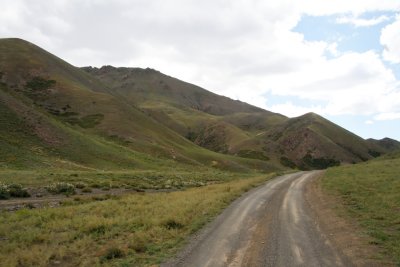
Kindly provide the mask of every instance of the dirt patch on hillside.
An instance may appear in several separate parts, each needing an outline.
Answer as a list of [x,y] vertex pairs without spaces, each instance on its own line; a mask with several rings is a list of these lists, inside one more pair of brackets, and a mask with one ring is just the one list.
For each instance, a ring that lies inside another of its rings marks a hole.
[[341,206],[341,200],[322,191],[320,180],[322,174],[309,183],[306,192],[306,199],[312,210],[318,220],[319,226],[328,235],[327,237],[332,244],[340,250],[353,262],[355,266],[366,266],[370,267],[377,266],[395,266],[392,262],[386,259],[378,259],[379,255],[382,255],[380,248],[372,244],[371,238],[364,234],[362,229],[358,226],[356,221],[346,218],[340,214],[343,210]]

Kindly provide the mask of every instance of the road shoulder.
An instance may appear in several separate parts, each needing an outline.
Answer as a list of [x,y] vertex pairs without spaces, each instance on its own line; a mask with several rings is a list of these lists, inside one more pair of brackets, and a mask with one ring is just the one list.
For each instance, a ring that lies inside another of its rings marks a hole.
[[358,226],[356,222],[347,217],[343,216],[344,210],[340,200],[340,199],[325,193],[321,187],[320,181],[323,174],[323,172],[308,183],[306,190],[306,200],[311,209],[314,216],[318,221],[318,225],[322,232],[326,233],[328,240],[352,262],[356,266],[395,266],[385,261],[375,259],[379,249],[378,247],[371,245],[369,237],[362,233],[362,229]]

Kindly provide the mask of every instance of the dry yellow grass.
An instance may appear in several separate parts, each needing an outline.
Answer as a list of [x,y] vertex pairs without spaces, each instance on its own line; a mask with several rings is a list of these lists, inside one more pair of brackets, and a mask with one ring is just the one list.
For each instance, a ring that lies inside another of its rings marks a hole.
[[34,210],[22,210],[12,213],[3,211],[0,215],[0,262],[5,266],[50,266],[54,265],[71,266],[144,266],[158,263],[162,260],[174,254],[184,242],[186,237],[197,230],[217,214],[233,200],[249,189],[260,184],[273,176],[269,175],[237,180],[221,184],[216,184],[172,193],[138,194],[97,202],[70,204],[62,207]]

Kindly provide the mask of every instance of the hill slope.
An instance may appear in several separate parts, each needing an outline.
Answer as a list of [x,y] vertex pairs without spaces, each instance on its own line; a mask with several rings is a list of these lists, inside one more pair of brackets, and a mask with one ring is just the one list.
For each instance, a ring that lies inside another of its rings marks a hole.
[[284,123],[268,131],[260,138],[264,140],[265,144],[265,149],[268,153],[277,154],[284,154],[281,158],[282,163],[289,166],[293,164],[303,169],[316,168],[323,168],[341,163],[354,163],[371,159],[378,155],[385,152],[382,148],[373,145],[369,145],[364,139],[346,130],[314,113],[309,113],[299,117],[290,119]]
[[263,110],[243,102],[230,99],[213,93],[194,85],[176,79],[151,69],[129,68],[117,68],[110,66],[105,66],[101,68],[85,67],[83,69],[110,87],[113,93],[122,96],[128,101],[139,107],[156,120],[199,145],[217,152],[229,153],[235,150],[235,145],[251,138],[261,131],[287,119],[282,115]]
[[389,260],[386,264],[383,261],[382,266],[398,266],[400,263],[400,232],[398,228],[399,221],[400,199],[400,181],[399,177],[400,169],[400,153],[395,153],[388,156],[380,157],[371,161],[359,164],[330,168],[324,175],[321,180],[322,189],[332,196],[329,197],[336,200],[333,207],[340,215],[348,220],[354,225],[358,225],[356,233],[364,237],[369,237],[367,242],[374,245],[374,249],[381,255],[376,255],[375,259]]
[[396,140],[389,138],[384,138],[379,140],[373,139],[367,139],[367,142],[373,145],[379,146],[389,152],[394,152],[392,151],[400,150],[400,142]]
[[[26,134],[17,138],[23,140],[34,140],[41,151],[57,151],[56,155],[63,160],[67,159],[72,160],[77,164],[87,164],[91,167],[98,167],[103,166],[103,162],[89,162],[102,157],[98,146],[103,146],[106,167],[114,158],[117,164],[129,168],[138,165],[130,163],[140,161],[143,157],[157,166],[160,162],[158,158],[175,162],[193,165],[211,166],[242,171],[257,168],[267,170],[278,168],[267,162],[246,159],[218,154],[195,145],[172,130],[155,121],[131,103],[127,103],[123,98],[111,92],[104,84],[80,69],[67,63],[36,46],[20,39],[1,39],[0,44],[0,61],[2,108],[7,110],[9,114],[19,120]],[[10,125],[10,119],[5,119],[0,131],[3,137],[2,143],[7,143],[9,147],[14,147],[9,132],[17,126]],[[23,158],[27,155],[25,146],[20,146],[18,155]],[[84,150],[94,150],[83,158]],[[126,151],[126,158],[122,160],[122,154],[119,150]],[[29,163],[33,162],[27,159],[23,162]],[[52,156],[45,153],[44,157]],[[124,160],[129,164],[123,164]]]
[[103,67],[99,68],[88,67],[77,68],[36,46],[20,39],[0,39],[0,107],[5,115],[0,121],[3,150],[3,166],[38,166],[49,160],[52,166],[58,161],[87,168],[107,167],[112,168],[144,168],[175,163],[244,171],[255,169],[270,170],[280,169],[284,166],[304,169],[325,167],[342,163],[353,163],[367,160],[391,150],[391,148],[371,141],[367,141],[315,114],[308,114],[295,118],[290,118],[212,93],[199,87],[176,79],[151,69]]
[[99,68],[87,67],[83,69],[109,86],[112,91],[144,110],[156,120],[185,137],[199,145],[214,151],[245,157],[278,162],[289,167],[298,167],[303,169],[324,167],[337,164],[364,161],[386,152],[386,148],[370,143],[348,131],[315,114],[310,114],[290,119],[282,115],[263,110],[239,101],[235,101],[212,93],[194,85],[173,78],[151,69],[127,68],[117,68],[110,66]]

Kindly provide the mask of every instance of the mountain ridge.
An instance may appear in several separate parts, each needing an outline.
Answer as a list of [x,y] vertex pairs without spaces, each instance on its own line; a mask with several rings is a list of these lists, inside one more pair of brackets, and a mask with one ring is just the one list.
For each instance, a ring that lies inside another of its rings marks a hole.
[[[343,163],[354,163],[367,160],[389,151],[385,147],[363,139],[316,114],[311,113],[295,118],[291,118],[213,93],[195,85],[177,79],[152,69],[104,67],[100,68],[89,67],[77,68],[35,45],[20,39],[0,39],[0,73],[1,89],[0,99],[3,109],[29,127],[20,127],[18,131],[27,132],[21,139],[39,138],[34,143],[51,157],[60,157],[88,167],[98,167],[95,151],[101,151],[102,158],[113,157],[120,160],[126,168],[151,166],[151,161],[160,162],[164,159],[183,164],[242,171],[257,169],[266,171],[297,167],[303,169],[322,168]],[[12,139],[6,130],[14,130],[10,119],[4,119],[0,135],[4,137],[2,142],[13,151]],[[63,134],[64,147],[44,141],[57,139],[56,132]],[[41,135],[34,129],[40,125],[39,120],[44,126],[56,129]],[[85,157],[76,156],[79,146],[86,152]],[[116,151],[121,149],[125,152],[116,157]],[[4,158],[10,158],[11,152],[7,152]],[[39,114],[40,120],[30,114]],[[113,168],[118,166],[118,160],[113,164]],[[12,166],[11,162],[2,165]],[[19,153],[23,158],[26,153]]]
[[[291,118],[258,108],[254,109],[232,109],[227,112],[209,112],[209,109],[199,108],[200,104],[191,105],[182,100],[187,100],[168,91],[172,88],[182,88],[177,91],[187,96],[193,89],[199,94],[201,89],[206,96],[209,92],[198,87],[153,70],[136,68],[120,68],[109,66],[104,66],[100,68],[86,67],[82,68],[97,78],[130,101],[153,116],[155,119],[201,146],[214,151],[238,156],[269,159],[282,163],[282,158],[287,158],[295,167],[306,168],[302,159],[308,155],[316,158],[331,159],[335,162],[353,163],[371,159],[375,155],[385,153],[386,149],[380,146],[370,143],[341,127],[336,125],[314,113],[305,114],[296,118]],[[311,144],[317,148],[305,147],[296,151],[290,144],[295,140],[300,140],[307,130],[318,141]],[[221,100],[218,106],[224,106],[225,97],[213,94],[214,104]],[[271,137],[283,132],[291,132],[287,138],[277,138],[271,141]],[[144,88],[151,88],[150,92],[142,90]],[[337,135],[330,134],[333,130]],[[346,143],[346,139],[352,140]],[[169,79],[173,79],[172,83]]]

